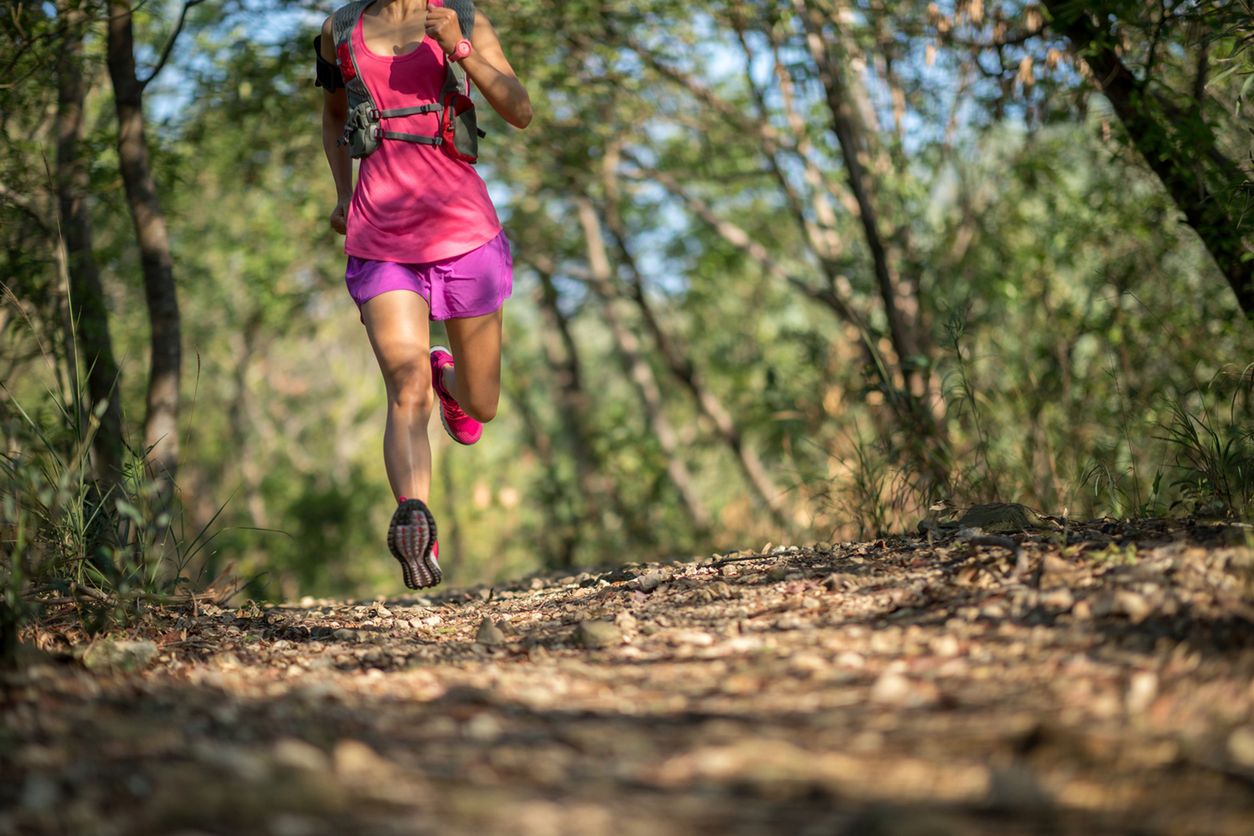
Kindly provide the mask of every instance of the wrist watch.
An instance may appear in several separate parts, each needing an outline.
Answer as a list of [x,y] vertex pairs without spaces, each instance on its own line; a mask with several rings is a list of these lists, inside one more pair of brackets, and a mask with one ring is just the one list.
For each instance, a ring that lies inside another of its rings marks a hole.
[[448,60],[454,62],[460,61],[472,53],[472,43],[467,39],[463,38],[458,43],[452,52],[448,54]]

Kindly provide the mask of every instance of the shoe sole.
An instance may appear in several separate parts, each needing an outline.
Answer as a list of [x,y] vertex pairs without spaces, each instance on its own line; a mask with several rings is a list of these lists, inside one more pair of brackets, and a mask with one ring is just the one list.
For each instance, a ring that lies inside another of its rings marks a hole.
[[398,508],[389,527],[387,540],[389,549],[402,566],[404,584],[411,589],[421,589],[435,586],[442,582],[442,572],[437,562],[431,558],[432,544],[436,541],[437,533],[435,521],[428,508],[423,504],[415,502],[411,507],[408,502]]
[[[441,422],[449,437],[456,442],[464,446],[471,446],[479,440],[477,437],[474,441],[463,441],[458,438],[450,426],[445,415],[442,402],[439,410]],[[441,345],[431,346],[430,353],[433,353],[438,350],[451,354],[451,349]],[[437,400],[440,400],[439,392],[436,390]]]

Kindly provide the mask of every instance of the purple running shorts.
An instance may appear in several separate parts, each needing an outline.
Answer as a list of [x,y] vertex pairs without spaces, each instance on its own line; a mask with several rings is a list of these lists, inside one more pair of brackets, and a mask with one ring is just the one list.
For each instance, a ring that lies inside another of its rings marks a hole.
[[429,303],[431,321],[480,316],[496,311],[512,293],[513,279],[513,263],[510,243],[503,229],[496,237],[468,253],[430,263],[402,263],[365,259],[349,255],[345,279],[348,291],[359,308],[368,300],[385,292],[401,289],[417,292]]

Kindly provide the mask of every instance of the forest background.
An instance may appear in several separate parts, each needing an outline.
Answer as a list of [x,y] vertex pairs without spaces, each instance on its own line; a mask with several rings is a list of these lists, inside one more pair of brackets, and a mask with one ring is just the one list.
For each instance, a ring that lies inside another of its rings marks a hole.
[[[479,165],[515,247],[516,287],[507,308],[502,411],[478,446],[452,449],[436,424],[433,509],[441,527],[441,553],[453,583],[498,579],[544,568],[615,564],[776,542],[836,541],[914,528],[920,519],[976,502],[1011,501],[1068,518],[1194,514],[1249,518],[1254,498],[1251,173],[1254,169],[1254,30],[1249,2],[962,3],[481,0],[536,108],[535,122],[520,134],[480,106],[488,133]],[[0,278],[0,430],[4,435],[4,599],[8,622],[50,591],[163,595],[237,577],[253,598],[376,594],[397,588],[382,536],[393,506],[381,463],[384,387],[343,280],[342,242],[326,222],[335,198],[319,135],[322,90],[314,87],[312,37],[332,7],[297,1],[12,0],[0,25]]]

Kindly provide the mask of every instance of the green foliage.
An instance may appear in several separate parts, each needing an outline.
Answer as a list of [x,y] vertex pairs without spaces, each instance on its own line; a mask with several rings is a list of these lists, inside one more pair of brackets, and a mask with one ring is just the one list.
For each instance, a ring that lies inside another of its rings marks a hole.
[[93,474],[90,450],[105,403],[90,412],[85,386],[63,393],[53,387],[29,410],[8,386],[3,386],[5,398],[0,403],[0,422],[7,451],[0,462],[0,623],[4,660],[10,660],[19,629],[50,603],[73,602],[83,627],[91,633],[128,622],[144,604],[194,587],[187,571],[213,537],[207,533],[212,521],[194,532],[179,508],[162,501],[159,486],[143,474],[142,451],[131,450],[123,477],[107,489]]
[[1247,519],[1254,515],[1254,412],[1251,408],[1254,378],[1249,367],[1233,376],[1239,383],[1225,403],[1214,404],[1214,392],[1208,388],[1190,400],[1197,404],[1195,413],[1184,399],[1171,403],[1170,420],[1160,438],[1171,446],[1173,454],[1172,469],[1173,481],[1192,512],[1201,515]]
[[[788,3],[483,1],[509,58],[530,91],[537,117],[524,135],[505,125],[478,96],[488,134],[481,165],[515,248],[516,288],[506,310],[503,408],[479,446],[450,448],[434,422],[435,462],[432,497],[451,583],[499,578],[550,566],[658,558],[779,539],[835,539],[911,528],[941,491],[957,504],[1007,499],[1074,516],[1209,513],[1250,516],[1249,393],[1209,384],[1222,367],[1251,355],[1251,338],[1209,257],[1143,161],[1118,143],[1118,122],[1052,33],[985,50],[1000,20],[1019,26],[1036,12],[1024,4],[989,5],[978,21],[972,4],[891,7],[816,5],[853,84],[845,93],[867,129],[862,146],[890,264],[917,292],[920,356],[895,359],[884,303],[817,65]],[[5,403],[13,458],[6,514],[32,562],[15,594],[61,579],[100,590],[169,591],[180,577],[242,573],[256,598],[396,592],[396,568],[382,541],[392,503],[380,453],[385,404],[376,362],[343,282],[341,240],[326,225],[334,194],[322,153],[310,41],[319,17],[301,4],[242,1],[197,6],[166,70],[149,92],[149,140],[174,254],[186,350],[180,501],[170,525],[221,533],[162,548],[139,474],[128,472],[123,504],[92,498],[82,475],[90,419],[22,378],[47,353],[59,371],[54,391],[74,391],[56,270],[55,202],[44,157],[51,159],[56,84],[34,71],[55,57],[55,21],[41,5],[18,3],[29,40],[9,43],[28,82],[0,92],[0,186],[32,198],[25,207],[0,196],[0,271],[21,302],[0,329],[30,320],[29,337],[6,344],[18,398]],[[1162,146],[1173,154],[1192,139],[1211,139],[1233,160],[1249,151],[1249,27],[1221,3],[1181,7],[1162,26],[1150,6],[1121,3],[1123,58],[1169,103],[1192,97],[1203,43],[1209,52],[1200,108]],[[98,19],[88,38],[92,223],[123,375],[123,411],[142,414],[149,334],[130,221],[121,202],[110,91],[99,65],[103,33]],[[590,260],[575,206],[590,200],[605,228],[616,312],[637,340],[696,490],[715,518],[712,532],[701,531],[684,508],[661,444],[606,322],[606,305],[586,282]],[[784,497],[790,526],[783,532],[755,499],[731,446],[660,352],[636,291],[707,395],[719,400]],[[923,368],[939,432],[922,440],[900,413],[907,365]],[[136,17],[141,41],[160,45],[173,22],[159,3]],[[554,335],[539,272],[550,277],[571,341]],[[945,461],[946,483],[930,487],[920,463]],[[573,365],[582,380],[582,410],[562,375]],[[131,568],[107,579],[89,557]],[[858,322],[820,301],[838,292]]]

